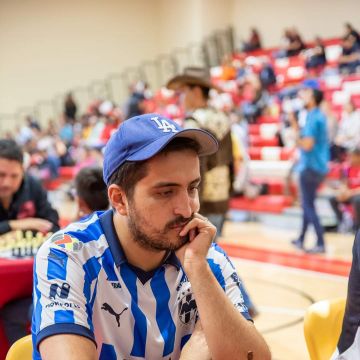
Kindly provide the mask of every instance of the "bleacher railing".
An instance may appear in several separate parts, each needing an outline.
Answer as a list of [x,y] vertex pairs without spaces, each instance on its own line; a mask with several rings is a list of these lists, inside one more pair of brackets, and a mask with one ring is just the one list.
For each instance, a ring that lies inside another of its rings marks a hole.
[[[109,74],[105,79],[98,79],[94,80],[87,86],[74,87],[71,91],[77,103],[79,113],[83,113],[90,102],[96,99],[107,99],[121,105],[123,104],[129,95],[129,91],[130,85],[139,80],[146,82],[152,90],[158,89],[166,83],[166,81],[176,74],[182,72],[185,67],[190,66],[195,66],[210,67],[219,65],[226,54],[232,54],[234,50],[234,35],[233,28],[230,27],[226,29],[214,32],[211,36],[206,37],[201,43],[191,43],[186,47],[174,49],[171,54],[163,54],[158,56],[153,60],[142,62],[138,67],[127,67],[122,72]],[[0,130],[1,136],[5,136],[7,130],[13,130],[24,123],[24,118],[28,115],[35,117],[42,124],[46,124],[51,119],[57,121],[62,114],[64,105],[65,93],[57,93],[53,98],[36,102],[33,107],[21,107],[13,114],[0,114]]]

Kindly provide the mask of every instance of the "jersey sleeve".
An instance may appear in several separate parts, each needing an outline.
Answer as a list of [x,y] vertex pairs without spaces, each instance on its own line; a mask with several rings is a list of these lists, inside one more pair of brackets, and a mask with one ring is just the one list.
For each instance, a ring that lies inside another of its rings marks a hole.
[[214,244],[210,251],[211,256],[208,258],[208,262],[213,273],[219,283],[234,306],[246,319],[252,321],[252,319],[249,313],[247,305],[245,304],[244,297],[249,298],[244,287],[234,266],[223,249],[218,246],[219,245]]
[[58,232],[51,237],[40,249],[36,256],[34,264],[34,290],[33,301],[34,309],[33,313],[32,330],[34,341],[34,347],[38,348],[41,341],[46,337],[57,334],[75,334],[87,337],[95,342],[92,320],[92,308],[93,298],[96,291],[96,281],[93,281],[96,276],[92,279],[84,265],[76,258],[76,252],[67,250],[62,244],[69,244],[69,241],[74,240],[64,233]]

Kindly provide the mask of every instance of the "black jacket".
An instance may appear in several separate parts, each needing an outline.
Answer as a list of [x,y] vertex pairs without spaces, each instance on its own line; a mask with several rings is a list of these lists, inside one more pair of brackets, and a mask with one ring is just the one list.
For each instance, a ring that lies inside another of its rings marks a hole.
[[15,220],[33,217],[45,219],[51,222],[53,225],[51,232],[59,231],[59,216],[57,212],[51,205],[47,199],[47,193],[38,180],[29,175],[25,175],[21,186],[18,191],[14,196],[8,210],[4,209],[0,202],[0,235],[11,231],[9,220]]

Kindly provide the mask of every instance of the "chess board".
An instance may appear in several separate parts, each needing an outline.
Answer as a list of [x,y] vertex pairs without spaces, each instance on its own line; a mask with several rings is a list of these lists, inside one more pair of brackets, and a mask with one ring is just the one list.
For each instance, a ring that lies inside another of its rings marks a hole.
[[21,231],[19,230],[5,234],[0,237],[0,258],[24,258],[33,257],[37,252],[40,247],[53,233],[42,234],[44,233],[38,232],[35,235],[31,230],[25,231]]

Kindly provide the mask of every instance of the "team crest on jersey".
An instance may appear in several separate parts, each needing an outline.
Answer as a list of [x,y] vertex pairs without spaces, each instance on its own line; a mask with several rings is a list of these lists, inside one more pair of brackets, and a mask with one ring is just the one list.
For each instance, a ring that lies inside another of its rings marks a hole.
[[197,315],[197,307],[196,302],[194,296],[192,292],[191,285],[187,278],[185,273],[179,284],[177,288],[178,294],[177,300],[178,302],[178,313],[181,323],[186,325],[190,323],[196,319]]
[[67,234],[61,233],[59,234],[55,234],[52,239],[52,242],[59,247],[63,248],[70,251],[76,251],[74,252],[81,250],[83,246],[83,243],[78,240],[79,239],[74,238]]
[[196,319],[197,313],[197,307],[195,299],[193,293],[192,294],[190,287],[186,292],[182,292],[178,298],[179,299],[180,297],[180,300],[178,308],[178,313],[180,321],[184,324],[188,324],[195,319]]

